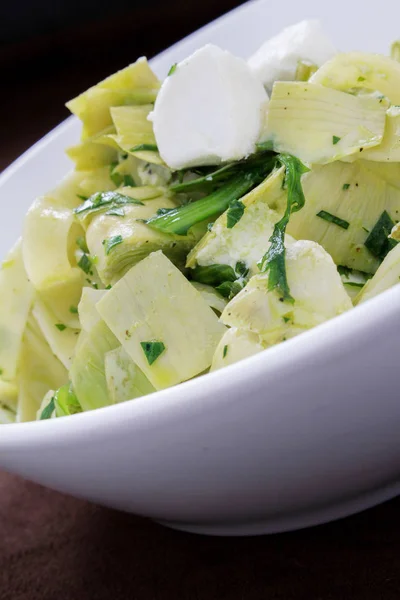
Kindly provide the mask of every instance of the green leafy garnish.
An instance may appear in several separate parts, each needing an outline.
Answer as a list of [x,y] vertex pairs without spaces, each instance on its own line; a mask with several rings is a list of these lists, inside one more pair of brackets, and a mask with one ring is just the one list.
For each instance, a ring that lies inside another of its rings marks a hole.
[[170,76],[176,71],[177,67],[177,63],[173,63],[175,64],[172,64],[168,72],[168,76]]
[[165,350],[165,346],[163,342],[159,341],[149,341],[145,342],[140,343],[149,365],[152,365],[156,360]]
[[228,345],[224,345],[223,350],[223,358],[225,358],[227,354],[228,350]]
[[75,306],[70,306],[69,311],[70,313],[74,314],[78,314],[78,308]]
[[316,216],[321,218],[328,222],[332,223],[346,230],[347,230],[350,224],[350,223],[326,211],[322,210],[318,212]]
[[245,206],[240,200],[234,200],[230,201],[229,207],[227,211],[227,228],[230,229],[234,227],[237,224],[244,214]]
[[365,283],[350,281],[346,281],[345,280],[344,285],[348,285],[348,286],[360,288],[364,287]]
[[235,266],[235,273],[240,277],[245,277],[248,275],[249,271],[249,269],[246,263],[242,261],[238,261]]
[[270,291],[276,289],[283,299],[293,304],[294,300],[291,296],[286,274],[284,237],[287,225],[291,214],[300,210],[305,205],[305,199],[301,183],[301,176],[309,170],[300,160],[293,156],[288,154],[279,154],[276,161],[285,167],[285,185],[287,189],[287,204],[285,212],[283,216],[275,225],[272,235],[269,240],[271,244],[266,253],[258,263],[258,266],[261,272],[269,272],[268,287]]
[[332,135],[332,141],[333,145],[335,145],[342,139],[339,137],[334,135],[333,137]]
[[342,189],[344,190],[348,190],[350,188],[350,184],[348,183],[344,183]]
[[115,172],[116,167],[118,167],[118,162],[112,162],[109,167],[109,174],[110,178],[117,188],[118,187],[120,186],[123,180],[121,175],[120,174]]
[[141,201],[119,193],[115,191],[111,191],[107,192],[99,192],[92,195],[80,206],[74,209],[74,213],[78,216],[85,215],[90,212],[106,209],[116,208],[116,207],[130,204],[139,205],[144,205]]
[[357,80],[358,82],[362,82],[366,80],[366,78],[362,76],[359,76]]
[[158,148],[157,145],[153,144],[140,144],[131,148],[130,151],[132,153],[145,151],[158,152]]
[[136,187],[136,185],[131,175],[127,174],[123,175],[123,185],[127,187]]
[[346,277],[349,277],[352,273],[353,270],[346,266],[340,265],[336,267],[340,275],[342,275]]
[[92,274],[92,263],[90,258],[85,252],[81,257],[77,264],[79,268],[80,268],[87,274]]
[[222,296],[226,298],[231,299],[236,295],[243,289],[245,284],[238,280],[233,281],[235,282],[226,281],[215,287],[216,291],[218,291]]
[[61,323],[57,323],[56,325],[55,323],[55,328],[56,326],[59,331],[64,331],[67,327],[66,325]]
[[212,218],[219,215],[227,209],[232,201],[239,199],[251,190],[263,180],[272,169],[275,161],[264,157],[264,159],[246,168],[243,172],[239,172],[219,188],[207,196],[201,199],[171,210],[167,213],[163,215],[156,215],[146,221],[149,226],[164,232],[185,235],[192,226],[198,223]]
[[106,239],[102,241],[103,246],[104,246],[106,256],[107,255],[109,255],[112,249],[123,242],[123,238],[121,235],[117,235]]
[[273,143],[270,139],[269,141],[261,142],[256,144],[256,147],[258,151],[273,151]]
[[85,201],[89,198],[88,197],[83,195],[77,194],[76,195],[80,200]]
[[377,258],[381,260],[385,258],[389,251],[393,249],[397,245],[397,241],[388,237],[395,224],[388,213],[385,210],[381,215],[369,234],[364,244],[371,253]]
[[43,409],[40,416],[40,420],[50,419],[55,409],[55,400],[53,395],[48,405]]

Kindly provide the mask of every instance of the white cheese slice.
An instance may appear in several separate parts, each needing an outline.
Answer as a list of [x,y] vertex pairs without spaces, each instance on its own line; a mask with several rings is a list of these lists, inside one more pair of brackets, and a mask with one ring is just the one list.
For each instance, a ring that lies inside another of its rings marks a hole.
[[173,169],[180,169],[193,166],[218,164],[225,161],[242,159],[253,152],[261,130],[263,107],[268,98],[262,84],[253,74],[245,61],[213,45],[206,45],[177,65],[171,74],[165,79],[158,94],[154,109],[149,117],[153,122],[157,145],[161,156],[167,165]]
[[254,73],[263,83],[266,89],[270,91],[275,81],[290,81],[295,79],[296,71],[299,61],[305,61],[320,66],[336,54],[336,50],[332,43],[323,31],[320,22],[316,20],[304,20],[283,30],[277,35],[265,42],[247,62]]

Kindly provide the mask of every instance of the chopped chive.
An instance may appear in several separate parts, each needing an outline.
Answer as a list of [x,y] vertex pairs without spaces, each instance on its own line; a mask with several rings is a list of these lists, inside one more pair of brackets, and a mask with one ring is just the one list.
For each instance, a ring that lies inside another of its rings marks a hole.
[[158,148],[157,145],[153,144],[140,144],[131,148],[130,151],[132,153],[145,151],[158,152]]
[[370,233],[370,230],[363,226],[362,227],[362,228],[366,233]]
[[104,246],[106,256],[107,255],[109,255],[112,249],[123,242],[123,238],[121,235],[117,235],[110,238],[108,238],[102,241],[103,246]]
[[229,207],[227,213],[227,228],[230,229],[234,227],[240,220],[244,214],[245,206],[240,200],[234,200],[230,201]]
[[227,354],[228,350],[228,345],[224,345],[223,350],[223,358],[225,358]]
[[152,365],[157,359],[165,350],[165,344],[161,341],[148,341],[146,342],[142,342],[140,343],[149,365]]
[[350,188],[350,184],[348,183],[344,183],[342,189],[344,190],[348,190]]
[[73,314],[78,314],[78,308],[76,306],[72,306],[72,304],[69,309],[69,312]]
[[332,138],[332,142],[334,146],[335,145],[342,139],[339,137],[334,135]]
[[166,76],[170,76],[176,71],[177,67],[177,63],[173,63],[175,64],[172,64],[168,72],[168,75]]
[[326,211],[322,210],[316,215],[316,216],[321,218],[328,222],[332,223],[346,230],[347,230],[350,225],[350,223]]
[[89,198],[88,197],[83,195],[77,194],[76,195],[80,200],[85,201]]
[[215,287],[227,281],[234,282],[236,279],[236,275],[233,269],[229,265],[219,264],[213,264],[215,265],[202,266],[198,266],[191,271],[192,280]]
[[67,327],[67,326],[61,323],[57,323],[56,325],[55,323],[55,328],[56,326],[59,331],[64,331]]

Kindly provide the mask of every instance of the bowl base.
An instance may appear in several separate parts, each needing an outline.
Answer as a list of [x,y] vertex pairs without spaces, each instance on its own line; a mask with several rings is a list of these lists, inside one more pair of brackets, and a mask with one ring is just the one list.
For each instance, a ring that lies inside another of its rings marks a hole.
[[358,513],[400,495],[400,481],[397,482],[346,500],[342,502],[309,511],[281,516],[275,516],[261,521],[208,523],[198,524],[164,520],[156,520],[159,524],[176,530],[203,535],[218,536],[252,536],[281,533],[323,524]]

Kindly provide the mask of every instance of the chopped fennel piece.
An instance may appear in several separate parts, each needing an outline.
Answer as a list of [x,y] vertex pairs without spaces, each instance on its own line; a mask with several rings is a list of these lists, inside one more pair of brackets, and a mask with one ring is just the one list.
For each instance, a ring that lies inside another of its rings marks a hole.
[[243,60],[211,44],[207,44],[177,65],[173,75],[166,78],[162,85],[150,117],[154,124],[155,137],[161,156],[167,165],[173,169],[179,169],[203,165],[215,165],[222,162],[241,159],[254,152],[262,124],[262,110],[268,98],[262,84]]
[[54,355],[50,347],[47,343],[32,314],[28,321],[24,336],[20,357],[18,375],[18,384],[19,390],[16,422],[22,422],[35,420],[37,412],[45,395],[49,389],[56,389],[68,382],[68,375],[64,366]]
[[[350,163],[337,161],[324,166],[315,165],[311,171],[302,176],[302,184],[306,200],[304,208],[299,212],[292,215],[286,231],[295,238],[312,240],[321,244],[337,264],[368,273],[374,273],[379,265],[379,259],[369,252],[365,244],[369,234],[385,209],[394,220],[400,216],[400,167],[397,163],[383,164],[361,160]],[[338,215],[349,223],[348,229],[343,229],[316,216],[320,210],[328,211],[334,215]],[[284,195],[282,191],[282,206],[284,202]]]
[[400,107],[396,106],[390,106],[386,113],[386,120],[384,134],[382,141],[378,146],[372,148],[366,149],[363,155],[364,160],[383,162],[400,162]]
[[75,164],[75,169],[78,171],[85,171],[100,168],[111,164],[117,157],[117,151],[112,147],[96,142],[96,139],[90,139],[78,145],[73,146],[67,149],[66,154]]
[[[104,214],[93,218],[87,230],[87,243],[92,255],[97,255],[97,262],[96,267],[101,279],[105,285],[115,283],[127,270],[152,252],[161,249],[173,262],[183,267],[187,253],[197,241],[195,235],[191,233],[185,237],[154,230],[142,221],[156,215],[157,210],[175,208],[176,204],[173,200],[165,196],[160,196],[141,205],[128,205],[124,208],[125,216],[121,218]],[[103,240],[108,240],[116,237],[120,236],[122,240],[120,244],[115,245],[107,255],[104,249]]]
[[336,50],[332,43],[325,34],[318,20],[304,20],[282,30],[280,33],[268,40],[249,58],[248,63],[253,72],[262,82],[269,92],[275,81],[290,81],[295,79],[298,71],[298,65],[300,61],[320,66],[330,59],[336,54]]
[[141,370],[133,361],[122,346],[105,354],[105,373],[109,397],[114,404],[143,396],[153,392],[155,389]]
[[160,85],[158,80],[150,68],[145,58],[140,58],[134,63],[112,75],[67,103],[67,108],[83,122],[82,136],[83,140],[101,132],[112,124],[110,108],[119,106],[147,104],[155,100]]
[[397,244],[387,255],[372,278],[369,279],[358,295],[355,300],[355,304],[359,304],[368,300],[383,292],[393,286],[399,284],[400,280],[400,244]]
[[227,213],[223,213],[215,222],[210,231],[206,233],[188,255],[186,266],[192,268],[198,265],[204,266],[216,264],[225,264],[234,268],[238,261],[245,262],[253,274],[259,271],[257,263],[265,252],[275,223],[279,220],[281,213],[276,211],[277,206],[276,201],[281,200],[284,171],[283,167],[276,170],[253,190],[240,199],[246,208],[242,217],[235,227],[230,229],[227,226]]
[[154,164],[163,165],[163,161],[160,157],[154,136],[152,123],[147,119],[153,107],[151,104],[140,106],[123,106],[111,108],[111,114],[115,128],[117,133],[108,135],[103,137],[103,143],[110,144],[115,148],[120,149],[129,154],[137,158]]
[[275,82],[268,110],[265,139],[272,140],[274,151],[289,153],[308,163],[327,163],[357,153],[357,155],[370,147],[377,146],[382,142],[385,126],[386,107],[376,98],[368,96],[355,96],[331,89],[317,84],[297,82]]
[[258,335],[254,333],[232,327],[227,330],[221,339],[216,349],[210,370],[214,371],[260,352],[266,347],[261,344]]
[[23,334],[33,300],[34,289],[27,277],[22,259],[21,244],[20,239],[8,254],[0,269],[0,360],[1,378],[12,382],[16,378],[19,355],[20,355]]
[[119,346],[119,342],[104,322],[100,320],[88,331],[82,330],[79,337],[71,369],[69,373],[73,388],[81,406],[83,411],[91,410],[112,404],[108,391],[105,373],[105,355]]
[[63,324],[62,328],[58,322],[57,318],[48,306],[38,297],[36,296],[32,310],[32,313],[38,324],[46,341],[54,354],[67,369],[70,369],[79,331],[78,329],[73,329]]
[[268,275],[263,273],[252,277],[247,285],[234,299],[230,301],[221,316],[222,322],[229,326],[258,335],[260,344],[264,346],[281,342],[344,312],[353,306],[346,292],[334,262],[327,252],[319,245],[310,241],[301,240],[294,243],[287,248],[285,257],[287,278],[294,304],[285,300],[277,289],[268,289]]
[[323,85],[330,88],[346,92],[362,91],[369,90],[373,92],[377,91],[388,98],[392,104],[400,105],[400,63],[383,55],[358,52],[350,52],[338,54],[326,63],[311,77],[310,82]]
[[16,416],[14,412],[6,406],[2,405],[0,401],[0,425],[5,424],[10,424],[15,422],[15,420]]
[[[97,305],[97,310],[128,353],[156,389],[168,387],[198,375],[210,366],[215,349],[225,329],[201,295],[169,260],[159,251],[151,254],[133,267],[126,274],[104,297]],[[141,344],[152,340],[162,342],[165,349],[150,366]]]
[[58,417],[67,416],[81,412],[82,412],[82,408],[76,396],[71,384],[69,383],[59,388],[55,393],[54,391],[54,403],[56,415]]
[[71,209],[55,205],[52,197],[44,196],[35,201],[25,217],[22,240],[22,250],[25,267],[29,278],[37,290],[45,290],[55,285],[69,281],[83,280],[82,271],[76,267],[74,256],[75,241],[82,231],[81,227],[75,223],[74,215]]

